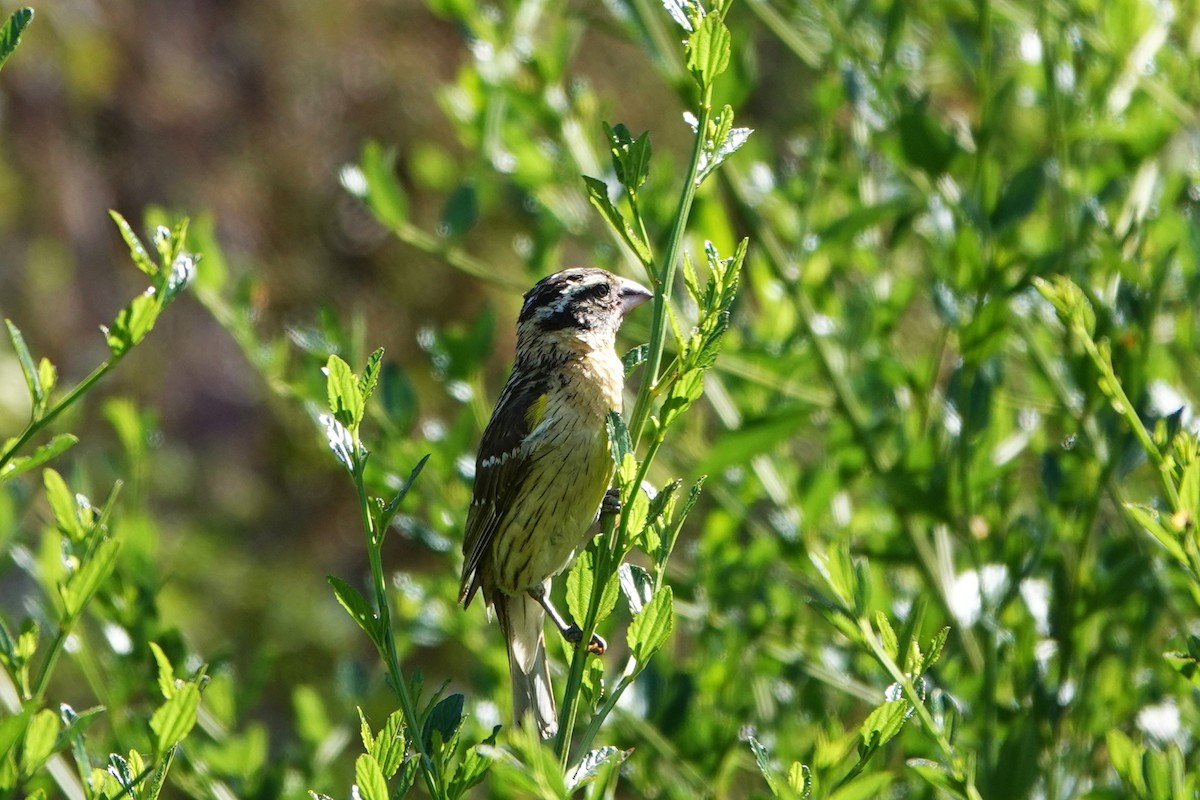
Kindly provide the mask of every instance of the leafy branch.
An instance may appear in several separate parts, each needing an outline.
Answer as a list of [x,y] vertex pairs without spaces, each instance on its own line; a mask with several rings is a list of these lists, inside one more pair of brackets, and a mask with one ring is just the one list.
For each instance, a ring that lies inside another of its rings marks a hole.
[[[629,370],[644,362],[645,374],[627,427],[618,415],[610,416],[609,427],[623,514],[601,520],[601,534],[575,563],[568,578],[568,607],[584,631],[583,643],[615,607],[618,586],[625,592],[633,618],[627,634],[631,655],[616,682],[601,699],[595,675],[590,682],[590,694],[599,702],[576,750],[587,753],[602,724],[651,657],[664,645],[673,625],[672,589],[664,584],[665,567],[685,517],[697,499],[702,480],[693,487],[686,503],[675,514],[676,481],[651,497],[643,487],[668,429],[702,393],[704,376],[715,362],[737,292],[739,273],[748,245],[743,240],[732,257],[722,258],[710,242],[704,247],[709,278],[703,289],[687,256],[683,258],[684,283],[699,313],[695,328],[685,336],[670,311],[671,296],[695,193],[708,175],[748,138],[749,130],[733,131],[733,111],[727,106],[714,117],[711,99],[714,79],[728,66],[730,35],[722,20],[727,3],[708,13],[697,3],[668,11],[691,34],[685,46],[689,69],[700,95],[695,114],[688,114],[696,137],[662,260],[656,264],[640,209],[638,193],[648,176],[651,148],[647,133],[634,138],[623,125],[605,126],[614,170],[626,201],[627,213],[612,204],[605,183],[585,176],[588,198],[644,265],[654,289],[650,341],[626,359]],[[570,763],[571,743],[585,682],[586,649],[577,645],[571,660],[555,746],[562,767]],[[653,559],[655,576],[622,561],[636,543]],[[663,369],[668,329],[674,333],[676,358]],[[645,455],[639,462],[634,452],[647,427],[651,432]]]
[[111,325],[102,327],[111,355],[78,384],[52,404],[51,399],[58,380],[57,368],[46,358],[35,361],[19,329],[11,320],[5,320],[31,399],[30,421],[21,433],[5,442],[0,450],[0,483],[39,466],[65,451],[79,440],[71,434],[59,434],[27,456],[18,456],[19,452],[40,432],[88,391],[120,362],[122,358],[150,332],[162,311],[192,280],[200,257],[184,250],[188,221],[185,217],[172,228],[158,226],[152,236],[158,261],[153,260],[136,234],[121,215],[112,210],[111,215],[128,247],[134,264],[151,279],[151,285],[118,313]]

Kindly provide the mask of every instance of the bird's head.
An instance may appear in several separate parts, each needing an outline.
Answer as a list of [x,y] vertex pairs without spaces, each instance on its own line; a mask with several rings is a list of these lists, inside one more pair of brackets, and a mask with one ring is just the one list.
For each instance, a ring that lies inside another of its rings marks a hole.
[[572,268],[551,275],[541,280],[524,295],[524,303],[518,321],[518,352],[546,345],[567,348],[574,351],[612,347],[616,332],[625,314],[653,296],[649,290],[637,283],[597,268]]

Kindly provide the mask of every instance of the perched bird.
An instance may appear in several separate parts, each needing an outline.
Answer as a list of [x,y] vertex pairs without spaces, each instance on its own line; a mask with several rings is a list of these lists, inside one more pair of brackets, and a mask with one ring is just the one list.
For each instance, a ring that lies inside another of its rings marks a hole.
[[[641,285],[597,268],[572,268],[547,276],[526,293],[518,321],[516,361],[483,435],[477,458],[473,496],[467,519],[463,549],[465,559],[459,601],[467,608],[478,589],[495,612],[506,640],[512,682],[514,724],[530,713],[543,739],[556,734],[557,721],[543,634],[544,616],[548,612],[563,635],[578,641],[579,628],[568,625],[548,601],[551,578],[565,569],[575,552],[590,536],[613,473],[606,424],[608,412],[622,410],[623,366],[615,351],[615,336],[624,315],[653,296]],[[593,650],[603,650],[598,636],[590,643]]]

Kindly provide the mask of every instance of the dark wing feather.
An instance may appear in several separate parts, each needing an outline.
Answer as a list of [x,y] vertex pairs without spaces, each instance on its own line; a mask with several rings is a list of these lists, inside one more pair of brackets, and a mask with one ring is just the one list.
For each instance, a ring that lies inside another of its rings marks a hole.
[[543,378],[529,377],[515,370],[505,387],[483,435],[477,459],[473,496],[466,523],[463,547],[465,559],[459,598],[466,607],[481,584],[479,569],[515,493],[523,480],[528,464],[525,442],[542,415],[547,383]]

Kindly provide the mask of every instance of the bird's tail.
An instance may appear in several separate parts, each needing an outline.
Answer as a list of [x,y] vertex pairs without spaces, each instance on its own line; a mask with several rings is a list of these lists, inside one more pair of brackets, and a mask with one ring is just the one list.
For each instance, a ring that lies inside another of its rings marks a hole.
[[497,591],[492,599],[506,642],[512,684],[514,724],[520,724],[528,714],[543,739],[551,738],[558,732],[557,715],[545,647],[543,629],[545,612],[537,601],[527,595],[512,597]]

